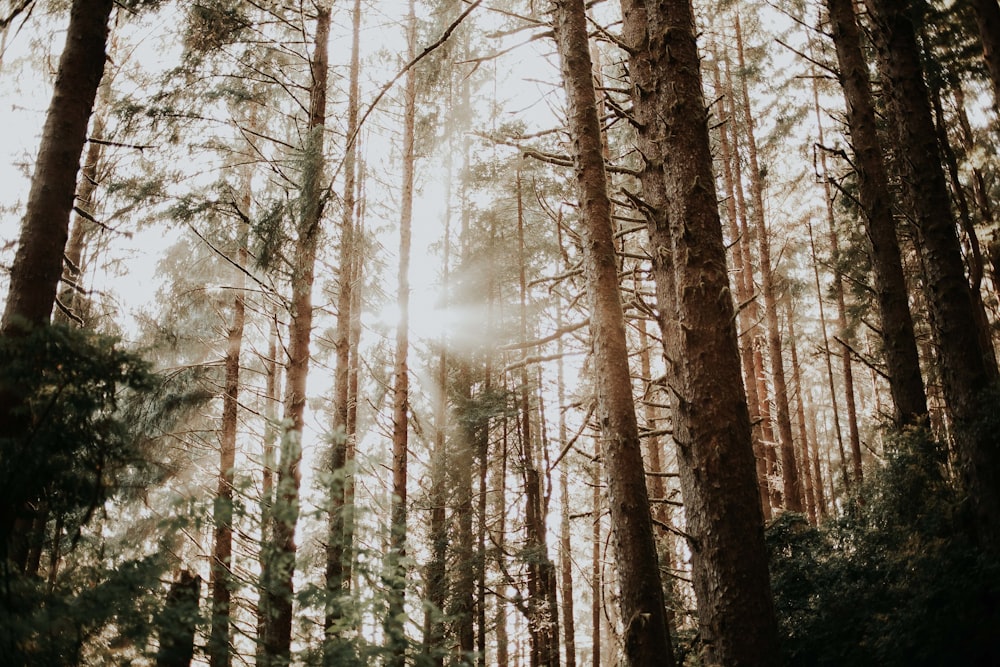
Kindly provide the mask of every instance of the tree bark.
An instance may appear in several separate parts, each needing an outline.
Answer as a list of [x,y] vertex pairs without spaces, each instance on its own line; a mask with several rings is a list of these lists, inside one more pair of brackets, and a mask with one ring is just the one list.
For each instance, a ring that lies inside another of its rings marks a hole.
[[659,191],[642,189],[644,208],[663,211],[648,218],[663,337],[666,350],[668,387],[674,395],[674,435],[692,555],[692,572],[705,660],[708,664],[770,664],[778,662],[777,629],[771,597],[748,410],[740,375],[740,362],[711,157],[707,112],[702,90],[692,11],[688,0],[662,0],[643,3],[623,1],[623,36],[630,49],[634,113],[645,172],[662,173],[663,200],[652,199]]
[[[229,667],[232,661],[230,651],[231,601],[234,582],[232,573],[233,533],[233,502],[237,437],[240,381],[240,361],[246,316],[245,292],[246,278],[242,270],[249,258],[248,241],[249,224],[241,219],[237,234],[238,242],[231,324],[228,331],[226,353],[224,360],[224,385],[218,480],[213,515],[215,529],[211,573],[212,611],[209,650],[211,667]],[[247,168],[243,176],[240,210],[244,216],[249,216],[252,204],[251,186],[252,170]],[[254,124],[252,116],[250,122],[251,130]]]
[[599,121],[596,106],[583,0],[560,0],[552,3],[555,10],[555,34],[568,104],[568,115],[583,230],[584,270],[591,313],[594,368],[598,381],[598,417],[601,427],[614,544],[620,579],[620,606],[625,625],[624,643],[625,661],[628,665],[674,664],[666,621],[628,364],[623,313],[618,288],[617,267]]
[[[345,661],[344,650],[351,651],[341,643],[343,628],[339,625],[344,616],[344,599],[350,592],[350,564],[346,562],[352,558],[353,545],[348,542],[346,522],[351,520],[347,497],[349,478],[353,473],[348,454],[353,444],[354,432],[349,427],[350,396],[351,330],[354,313],[354,294],[359,277],[356,273],[355,215],[357,178],[357,141],[347,144],[343,166],[344,176],[339,263],[339,287],[337,303],[337,319],[334,344],[336,361],[333,396],[333,439],[330,464],[331,481],[325,579],[327,600],[324,621],[324,664],[330,666]],[[352,40],[348,91],[346,136],[355,137],[358,131],[359,97],[361,0],[354,0],[352,12]]]
[[827,0],[839,66],[839,76],[846,102],[848,123],[858,179],[859,193],[874,276],[874,285],[881,323],[881,333],[894,408],[894,422],[900,426],[924,423],[927,413],[927,401],[921,376],[912,316],[908,304],[908,294],[892,207],[892,197],[886,172],[881,142],[876,129],[876,119],[867,67],[861,51],[861,39],[852,0]]
[[0,328],[0,334],[10,335],[23,326],[40,326],[49,322],[62,270],[70,217],[73,208],[81,156],[96,95],[104,70],[109,18],[114,3],[110,0],[75,0],[72,5],[65,46],[61,55],[52,98],[47,112],[15,256],[11,269],[7,300]]
[[293,253],[288,351],[282,439],[272,520],[273,543],[266,547],[271,551],[264,574],[267,597],[267,622],[265,626],[265,663],[270,667],[283,667],[290,663],[293,610],[293,581],[297,549],[295,533],[300,511],[299,502],[301,450],[313,313],[312,296],[317,248],[323,211],[324,133],[328,71],[328,47],[330,24],[330,7],[322,4],[318,9],[315,36],[310,66],[311,77],[309,115],[305,142],[297,236]]
[[[393,385],[392,491],[389,552],[386,559],[386,574],[389,586],[388,609],[384,624],[388,667],[400,667],[404,665],[407,646],[404,624],[404,607],[406,583],[406,571],[405,567],[407,526],[408,428],[409,375],[408,366],[409,332],[409,273],[414,180],[415,146],[416,74],[411,68],[406,75],[404,90],[402,157],[402,189],[400,205],[400,232],[397,304],[399,315],[396,331]],[[416,54],[416,22],[414,1],[410,0],[407,22],[407,39],[410,59]]]
[[891,2],[887,0],[864,0],[872,21],[872,37],[898,143],[900,172],[909,209],[912,215],[925,274],[925,289],[932,328],[939,351],[943,390],[954,427],[954,436],[961,481],[979,521],[982,538],[995,544],[1000,540],[1000,447],[993,437],[974,433],[974,425],[984,408],[983,395],[989,384],[990,377],[976,332],[977,328],[949,198],[927,90],[924,80],[911,2]]

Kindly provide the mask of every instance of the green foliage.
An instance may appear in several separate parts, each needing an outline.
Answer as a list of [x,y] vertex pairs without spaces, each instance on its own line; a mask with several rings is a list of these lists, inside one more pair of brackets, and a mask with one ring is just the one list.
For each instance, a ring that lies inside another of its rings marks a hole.
[[888,665],[997,664],[1000,654],[993,633],[1000,622],[1000,561],[977,547],[963,527],[959,500],[945,477],[941,448],[923,431],[913,430],[893,437],[886,466],[871,476],[844,515],[819,528],[810,527],[801,515],[785,513],[768,528],[772,582],[786,660],[791,665]]
[[22,337],[0,337],[0,395],[4,398],[5,428],[0,434],[0,503],[8,512],[41,502],[52,515],[67,518],[83,513],[81,523],[107,498],[119,474],[129,467],[144,465],[129,426],[117,410],[122,396],[128,392],[144,392],[153,389],[153,377],[145,361],[121,348],[114,338],[57,325],[35,328]]

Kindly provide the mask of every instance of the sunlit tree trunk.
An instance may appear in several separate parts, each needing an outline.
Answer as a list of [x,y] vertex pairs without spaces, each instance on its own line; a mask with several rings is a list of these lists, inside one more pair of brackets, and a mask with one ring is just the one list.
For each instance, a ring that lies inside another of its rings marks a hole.
[[326,111],[330,9],[327,4],[318,7],[315,36],[310,64],[311,77],[309,107],[297,226],[292,259],[291,295],[282,435],[272,516],[272,544],[264,546],[270,551],[264,571],[267,615],[264,634],[265,664],[269,667],[282,667],[290,663],[293,614],[293,577],[296,565],[295,533],[299,516],[300,463],[313,314],[312,295],[316,257],[323,209],[324,165],[324,127]]
[[[274,499],[275,445],[278,435],[278,406],[281,382],[280,374],[281,368],[278,362],[278,350],[279,346],[277,317],[272,314],[270,318],[267,357],[263,360],[265,370],[264,427],[262,450],[259,565],[263,574],[267,571],[272,538],[271,531],[273,527],[271,516]],[[265,645],[264,640],[269,617],[267,609],[267,583],[262,573],[258,585],[258,601],[256,610],[257,632],[256,656],[258,664],[266,665]]]
[[[562,623],[567,667],[576,667],[576,644],[574,610],[574,595],[572,551],[572,545],[570,533],[570,512],[569,485],[567,464],[564,460],[560,465],[560,524],[559,551],[561,582],[560,592],[562,600],[563,623]],[[560,448],[565,447],[568,441],[568,434],[565,413],[566,403],[562,340],[560,337],[557,349],[559,356],[557,364],[557,396],[559,412],[558,441]],[[562,327],[561,304],[556,326]]]
[[974,424],[984,409],[983,393],[991,380],[976,332],[976,322],[950,203],[926,85],[924,79],[911,2],[889,2],[885,0],[864,0],[872,25],[873,41],[900,153],[899,166],[909,211],[912,215],[925,276],[925,288],[931,324],[939,351],[943,390],[951,417],[961,483],[970,498],[984,539],[994,543],[1000,540],[1000,448],[994,437],[975,433]]
[[[755,133],[755,122],[751,107],[746,76],[743,76],[741,89],[744,130],[746,138],[748,164],[750,169],[750,186],[753,205],[751,209],[757,238],[768,347],[775,402],[775,418],[778,428],[782,483],[782,506],[786,509],[798,512],[802,511],[799,476],[795,463],[794,447],[784,366],[782,345],[777,310],[777,290],[775,272],[770,253],[770,232],[765,222],[763,194],[764,185],[759,163]],[[735,29],[738,65],[742,71],[746,71],[741,26],[737,16]]]
[[582,220],[585,280],[590,304],[594,370],[597,381],[598,420],[601,424],[613,539],[620,582],[620,606],[625,625],[624,644],[626,665],[674,664],[666,621],[628,364],[624,322],[618,287],[617,268],[601,136],[595,97],[583,0],[554,1],[555,32],[569,111],[568,116]]
[[356,139],[347,145],[343,165],[344,176],[339,263],[339,288],[337,300],[337,317],[334,342],[336,361],[333,395],[332,446],[330,465],[331,480],[325,582],[327,596],[324,623],[324,662],[327,666],[344,663],[350,650],[342,640],[343,635],[344,599],[350,591],[349,561],[352,557],[352,545],[348,542],[346,522],[352,520],[347,498],[348,479],[353,473],[348,455],[355,435],[349,427],[351,365],[352,350],[351,331],[354,314],[356,284],[359,278],[355,271],[357,250],[355,211],[357,203],[357,145],[359,94],[361,2],[354,0],[352,12],[352,40],[347,103],[347,136]]
[[[247,264],[249,257],[248,246],[249,219],[252,203],[252,168],[243,169],[239,207],[240,220],[237,235],[237,250],[231,322],[228,331],[226,352],[224,360],[224,385],[218,478],[213,515],[215,528],[211,572],[212,610],[209,649],[210,664],[214,667],[228,667],[232,661],[230,652],[231,600],[235,582],[232,572],[233,532],[233,502],[239,406],[241,354],[246,316],[245,290],[246,277],[242,270]],[[250,129],[254,129],[254,116],[251,108]]]
[[[765,452],[764,429],[761,411],[761,398],[758,394],[757,377],[754,361],[755,330],[760,319],[753,285],[752,264],[749,260],[749,240],[741,235],[739,224],[736,188],[740,187],[740,199],[742,199],[742,186],[737,185],[734,178],[733,161],[734,157],[729,138],[730,132],[734,132],[732,115],[734,110],[730,85],[725,97],[720,102],[725,123],[719,130],[719,144],[726,198],[728,229],[732,242],[732,258],[740,331],[740,352],[744,383],[751,422],[756,474],[760,491],[760,501],[765,522],[770,522],[772,515],[768,484],[767,456]],[[723,96],[723,89],[717,57],[711,63],[716,93]]]
[[[402,188],[400,211],[397,306],[399,315],[396,332],[393,378],[392,495],[390,514],[390,543],[386,561],[386,575],[388,582],[388,608],[384,623],[386,648],[388,652],[387,665],[397,667],[404,665],[407,646],[404,624],[404,600],[406,585],[406,568],[405,564],[407,529],[408,425],[409,378],[408,361],[409,337],[409,273],[413,200],[415,151],[416,76],[412,69],[406,73],[404,89],[402,156]],[[416,44],[416,22],[414,1],[410,0],[407,22],[408,47],[411,59],[415,54]]]

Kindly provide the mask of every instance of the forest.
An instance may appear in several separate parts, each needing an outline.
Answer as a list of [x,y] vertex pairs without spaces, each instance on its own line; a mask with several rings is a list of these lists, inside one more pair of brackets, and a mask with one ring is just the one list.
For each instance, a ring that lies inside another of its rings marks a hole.
[[507,667],[1000,665],[1000,369],[1000,1],[977,0],[0,0],[0,538],[0,665]]

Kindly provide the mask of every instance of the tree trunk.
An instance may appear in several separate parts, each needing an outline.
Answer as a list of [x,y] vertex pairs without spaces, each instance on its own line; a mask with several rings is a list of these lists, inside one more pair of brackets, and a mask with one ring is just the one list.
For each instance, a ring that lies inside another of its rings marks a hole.
[[688,0],[662,0],[644,4],[623,2],[623,35],[631,50],[632,99],[644,172],[661,173],[663,189],[642,190],[644,209],[661,211],[648,219],[663,336],[667,357],[667,379],[674,398],[674,436],[692,553],[692,573],[707,664],[768,664],[778,662],[776,623],[770,589],[748,409],[740,375],[741,369],[709,143],[707,111],[702,90],[692,11]]
[[786,292],[785,297],[787,306],[788,326],[788,335],[792,367],[792,380],[796,405],[796,417],[799,435],[803,480],[804,484],[802,488],[807,516],[813,525],[817,524],[816,506],[813,485],[813,478],[811,466],[810,447],[805,418],[805,412],[802,388],[802,376],[797,349],[795,327],[795,314],[792,308],[792,301],[790,295]]
[[[574,608],[574,591],[572,565],[572,545],[570,533],[570,507],[567,463],[563,462],[560,469],[560,547],[559,552],[561,579],[560,593],[562,600],[564,646],[566,655],[566,667],[576,667],[576,646]],[[565,447],[568,442],[568,435],[565,414],[566,405],[562,338],[558,342],[557,353],[559,357],[557,364],[557,396],[559,412],[558,441],[560,448]],[[562,328],[562,303],[558,304],[557,326]]]
[[861,40],[852,0],[827,0],[839,65],[840,81],[844,91],[851,144],[854,151],[860,198],[874,276],[874,284],[881,322],[881,333],[894,408],[894,421],[899,426],[922,423],[927,416],[927,403],[921,376],[912,316],[908,304],[908,294],[893,213],[891,193],[883,159],[883,151],[876,127],[876,119],[867,67],[861,51]]
[[[400,667],[404,665],[407,646],[404,624],[404,603],[406,584],[406,537],[407,533],[408,413],[409,389],[408,374],[409,324],[409,272],[413,199],[415,152],[416,74],[411,68],[406,75],[404,93],[402,164],[403,170],[400,209],[400,233],[397,304],[399,315],[396,332],[395,360],[393,374],[392,492],[390,524],[390,544],[386,562],[386,574],[389,584],[387,616],[384,623],[388,667]],[[416,23],[414,1],[410,0],[407,22],[408,47],[411,58],[416,54]]]
[[2,335],[11,335],[24,326],[41,326],[49,322],[62,269],[70,216],[73,209],[81,156],[96,95],[104,70],[109,17],[114,3],[110,0],[73,0],[65,46],[61,55],[52,98],[47,112],[15,256],[11,269],[7,300],[0,328]]
[[620,606],[625,625],[624,646],[626,665],[674,664],[666,621],[637,424],[631,388],[623,313],[619,293],[610,204],[602,151],[602,140],[596,105],[583,0],[559,0],[553,3],[555,11],[555,32],[569,111],[568,115],[583,228],[584,268],[591,313],[594,369],[598,379],[598,415],[601,425],[613,538],[620,579]]
[[265,626],[265,663],[270,667],[282,667],[290,663],[293,610],[293,580],[296,556],[295,531],[300,511],[299,502],[301,449],[310,354],[309,350],[313,316],[312,295],[317,247],[323,210],[324,131],[328,69],[328,47],[330,23],[330,7],[322,4],[318,10],[313,54],[310,63],[311,78],[309,115],[304,153],[306,165],[302,171],[298,228],[293,253],[288,351],[282,439],[272,520],[273,544],[266,547],[271,551],[264,574],[267,597],[267,622]]
[[[19,336],[29,328],[47,325],[50,319],[61,274],[82,151],[98,87],[104,71],[108,21],[113,4],[110,0],[75,0],[72,5],[65,46],[61,55],[52,98],[47,112],[15,256],[10,271],[7,299],[0,325],[0,336]],[[13,561],[18,571],[23,572],[27,564],[31,528],[34,518],[26,507],[0,507],[0,562]],[[19,399],[9,390],[0,391],[0,438],[15,438],[24,431],[23,417],[16,416]]]
[[[341,641],[343,630],[340,623],[344,616],[344,601],[350,590],[349,561],[352,557],[352,545],[347,542],[347,529],[345,525],[350,513],[347,500],[348,478],[352,475],[348,453],[355,435],[349,428],[350,394],[351,330],[354,313],[354,294],[359,277],[355,272],[356,262],[355,217],[357,177],[357,141],[347,144],[343,166],[344,176],[339,263],[339,285],[334,346],[336,357],[333,397],[332,447],[330,465],[331,482],[329,506],[329,536],[327,541],[325,583],[327,597],[324,624],[324,665],[343,664],[351,650]],[[346,136],[355,137],[358,131],[359,99],[361,2],[354,0],[352,12],[352,35]]]
[[[753,203],[752,211],[757,237],[768,347],[775,401],[775,417],[778,428],[782,483],[782,505],[786,510],[802,512],[800,481],[795,463],[794,446],[790,416],[780,331],[777,312],[777,297],[774,273],[770,253],[770,233],[765,222],[763,195],[764,184],[759,165],[755,133],[755,125],[749,97],[747,81],[744,75],[741,86],[743,118],[744,122],[750,171],[750,186]],[[742,72],[746,70],[741,28],[738,16],[735,25],[738,64]]]
[[917,233],[918,246],[924,266],[926,294],[932,329],[938,346],[943,389],[953,424],[958,463],[963,488],[968,493],[985,540],[994,543],[1000,542],[1000,448],[993,437],[976,436],[974,425],[984,409],[983,392],[988,387],[990,378],[976,333],[977,327],[953,218],[927,91],[924,81],[911,3],[882,0],[864,0],[872,21],[872,36],[900,152],[899,164],[905,194]]
[[[769,492],[766,448],[761,410],[761,398],[758,394],[757,377],[754,361],[754,342],[760,318],[753,282],[753,269],[749,254],[749,239],[741,236],[737,205],[737,186],[742,200],[742,186],[735,183],[733,164],[734,157],[729,138],[733,123],[734,106],[730,91],[720,102],[723,106],[721,113],[728,122],[720,128],[719,137],[720,157],[723,168],[723,181],[726,192],[728,231],[733,242],[732,257],[740,331],[739,338],[744,385],[751,422],[756,472],[764,521],[770,522],[772,515]],[[717,57],[711,61],[715,87],[718,95],[724,95]]]
[[[249,227],[246,221],[251,211],[252,201],[251,189],[252,170],[247,168],[243,176],[243,193],[239,203],[241,215],[246,216],[239,224],[237,253],[231,325],[228,332],[226,353],[224,361],[224,386],[218,481],[213,513],[215,530],[211,571],[212,609],[209,649],[211,667],[229,667],[232,661],[230,651],[230,622],[232,590],[235,584],[232,574],[233,530],[233,504],[240,382],[240,360],[246,316],[245,291],[246,277],[241,269],[247,264],[249,254],[247,246]],[[251,115],[250,125],[253,130],[254,121]]]
[[278,434],[278,404],[280,392],[280,367],[278,363],[278,329],[277,316],[271,316],[267,357],[264,361],[266,378],[265,384],[264,431],[262,451],[259,564],[262,574],[258,582],[258,600],[256,614],[258,639],[256,649],[257,664],[267,665],[264,640],[268,623],[269,615],[267,608],[268,599],[266,575],[270,557],[272,538],[272,513],[274,500],[275,444]]
[[[548,555],[546,539],[546,509],[543,502],[543,481],[539,472],[532,431],[531,389],[528,375],[527,346],[523,348],[520,372],[519,405],[520,435],[525,492],[525,551],[527,555],[528,620],[531,654],[531,667],[545,667],[559,665],[558,616],[551,617],[549,592],[554,582],[555,568]],[[523,205],[520,172],[516,175],[517,224],[519,259],[520,312],[521,342],[527,341],[527,292]]]
[[[846,303],[843,277],[836,266],[840,251],[834,211],[834,200],[828,174],[826,152],[820,151],[820,168],[823,179],[823,189],[827,220],[831,255],[834,268],[832,285],[837,307],[837,325],[840,337],[841,359],[852,466],[851,483],[859,488],[863,480],[863,471],[854,384],[853,365],[847,343],[849,336],[846,317]],[[814,96],[814,107],[817,123],[817,134],[819,146],[824,146],[824,135],[819,100],[818,87],[814,78],[813,92]]]
[[[826,321],[823,294],[819,272],[819,263],[811,221],[807,220],[807,225],[810,242],[810,250],[820,318],[820,325],[823,341],[823,356],[825,362],[836,436],[845,488],[849,488],[850,480],[847,473],[846,464],[846,455],[840,421],[835,382],[831,357],[832,353],[830,347]],[[831,469],[830,474],[834,474]]]

